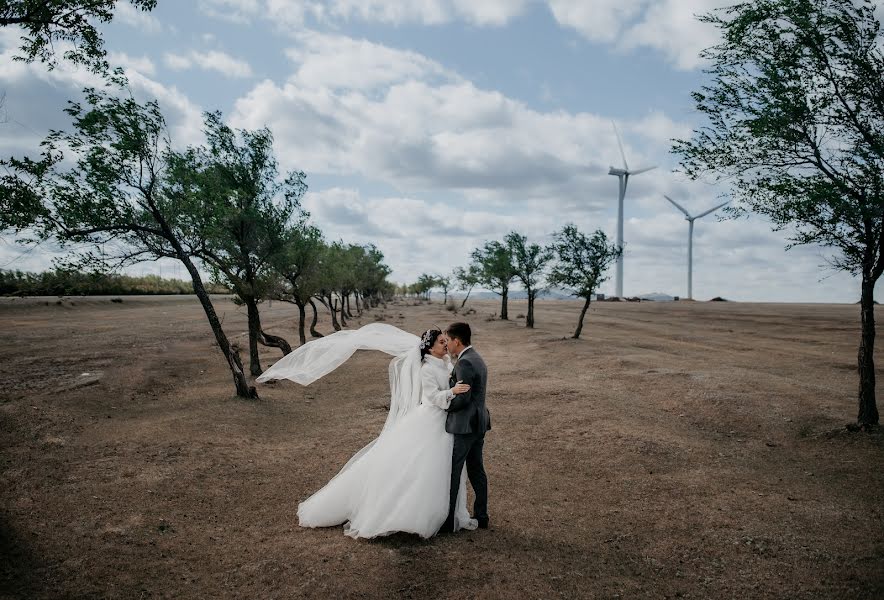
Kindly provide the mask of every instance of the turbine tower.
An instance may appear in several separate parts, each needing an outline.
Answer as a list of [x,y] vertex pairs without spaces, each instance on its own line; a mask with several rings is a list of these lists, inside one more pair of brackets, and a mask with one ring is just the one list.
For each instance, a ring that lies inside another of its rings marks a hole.
[[[624,249],[623,228],[624,201],[628,180],[630,175],[637,175],[654,169],[656,166],[647,167],[635,170],[630,170],[626,158],[619,132],[615,123],[611,123],[613,124],[623,162],[623,168],[618,168],[611,166],[609,169],[609,175],[617,176],[619,180],[619,195],[618,214],[617,237],[617,247]],[[624,252],[622,252],[617,260],[616,273],[616,296],[622,298],[623,296],[623,276]]]
[[692,241],[694,221],[715,211],[729,203],[729,201],[716,206],[696,216],[691,216],[688,211],[672,199],[664,194],[664,197],[684,214],[686,219],[689,223],[688,246],[688,274],[687,278],[688,286],[688,293],[687,298],[692,301]]

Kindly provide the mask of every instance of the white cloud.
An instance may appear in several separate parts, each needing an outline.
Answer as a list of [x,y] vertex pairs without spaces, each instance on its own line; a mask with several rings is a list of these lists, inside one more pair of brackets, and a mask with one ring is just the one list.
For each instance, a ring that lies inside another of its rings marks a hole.
[[[714,28],[697,20],[696,15],[707,13],[716,8],[733,4],[731,0],[393,0],[199,0],[200,11],[209,16],[239,24],[249,23],[258,18],[265,18],[280,27],[299,35],[303,32],[308,17],[335,27],[352,20],[397,25],[413,24],[436,26],[459,21],[486,27],[501,27],[524,15],[528,6],[533,3],[545,4],[558,25],[577,32],[589,41],[608,44],[622,51],[647,48],[662,52],[671,63],[679,69],[688,70],[702,66],[698,51],[715,44],[719,38]],[[132,5],[122,4],[128,7],[122,16],[130,21],[136,18]],[[881,19],[884,14],[884,3],[878,1],[875,12]],[[139,12],[138,19],[151,18]]]
[[[472,200],[515,207],[540,199],[560,208],[585,210],[600,206],[600,198],[611,187],[606,166],[617,158],[616,141],[609,119],[588,113],[538,112],[497,92],[480,89],[466,81],[435,81],[435,70],[427,70],[421,78],[393,83],[384,90],[338,89],[303,82],[298,72],[284,85],[265,80],[236,102],[230,121],[238,127],[255,128],[267,125],[273,130],[281,159],[286,165],[317,173],[361,176],[378,179],[406,191],[443,189],[464,192]],[[631,126],[655,142],[685,128],[660,113],[648,117]],[[627,148],[636,164],[650,161],[645,147]]]
[[186,56],[173,54],[174,53],[166,53],[164,56],[164,61],[168,67],[174,70],[187,70],[193,66],[191,59]]
[[439,25],[461,20],[478,26],[502,26],[523,13],[530,0],[483,0],[479,2],[467,0],[267,0],[263,3],[253,0],[200,0],[200,9],[209,16],[237,23],[248,23],[263,13],[277,24],[289,27],[301,27],[308,16],[327,23],[354,20],[400,25],[412,23],[427,25]]
[[[63,117],[61,110],[68,98],[79,98],[84,87],[102,88],[106,84],[101,77],[85,69],[64,63],[50,71],[41,63],[25,63],[11,60],[18,48],[18,35],[14,32],[0,31],[0,89],[9,89],[7,97],[11,119],[20,127],[38,137],[47,129],[47,121],[54,122],[56,118]],[[133,58],[123,53],[110,52],[109,57],[112,62],[124,66],[133,94],[141,100],[155,99],[159,101],[175,141],[181,145],[197,143],[201,140],[202,110],[183,93],[173,86],[167,86],[150,77],[155,67],[148,57]],[[8,146],[20,152],[35,153],[36,148],[22,136]],[[68,47],[60,43],[56,51],[61,55]],[[68,120],[64,117],[62,127],[67,126]]]
[[200,10],[208,16],[238,24],[247,24],[259,13],[262,7],[259,0],[199,0],[198,5]]
[[731,0],[661,0],[650,5],[644,14],[642,20],[624,31],[619,44],[625,50],[643,46],[661,51],[677,68],[688,70],[700,67],[703,63],[699,56],[700,51],[719,42],[719,36],[715,28],[698,20],[695,15],[707,13],[718,7],[732,4]]
[[[406,197],[363,197],[357,189],[333,188],[317,192],[309,192],[304,199],[304,206],[311,214],[312,219],[332,238],[339,236],[349,243],[375,243],[396,271],[393,277],[399,281],[413,281],[421,272],[449,273],[455,265],[467,263],[472,249],[503,232],[516,229],[526,230],[522,216],[474,208],[462,210],[442,201],[429,201]],[[537,230],[544,232],[552,226],[554,216],[541,214],[536,220]]]
[[144,75],[153,76],[156,74],[156,68],[152,60],[148,56],[134,57],[122,52],[109,52],[108,59],[112,66],[120,66],[129,71],[137,71]]
[[396,49],[367,41],[354,39],[346,36],[306,31],[298,36],[299,46],[287,49],[286,54],[298,67],[292,79],[300,85],[317,88],[368,90],[412,79],[459,80],[458,76],[441,65],[415,52]]
[[158,19],[149,12],[146,12],[136,8],[128,2],[124,1],[117,3],[114,14],[116,20],[130,26],[151,34],[162,32],[162,26]]
[[236,78],[246,78],[252,76],[252,69],[248,62],[233,57],[221,51],[210,50],[205,52],[193,51],[183,55],[172,53],[166,53],[163,58],[167,66],[174,70],[185,70],[193,68],[199,68],[217,72],[227,77]]
[[248,23],[263,16],[278,26],[301,35],[308,17],[334,27],[353,20],[396,25],[417,24],[427,26],[437,26],[459,21],[483,27],[502,27],[523,15],[532,2],[545,4],[559,26],[576,31],[587,40],[611,45],[624,52],[645,46],[660,51],[679,69],[694,69],[701,65],[698,52],[716,42],[718,33],[710,26],[699,22],[694,16],[733,2],[728,0],[554,0],[380,0],[221,0],[200,0],[200,8],[206,15],[236,23]]
[[462,19],[472,24],[500,26],[522,13],[527,4],[526,0],[485,0],[478,2],[467,0],[333,0],[325,4],[324,15],[342,18],[358,17],[363,20],[396,24],[411,23],[419,23],[427,25],[436,25],[450,22],[456,19]]
[[649,0],[548,0],[549,10],[560,25],[574,29],[588,39],[603,42],[614,42],[620,37],[624,24],[635,18],[645,7]]
[[553,16],[561,26],[575,30],[588,40],[610,44],[623,51],[646,47],[662,52],[671,63],[679,69],[690,70],[703,65],[698,55],[701,50],[715,44],[719,38],[714,27],[697,21],[696,16],[733,3],[728,0],[546,0]]

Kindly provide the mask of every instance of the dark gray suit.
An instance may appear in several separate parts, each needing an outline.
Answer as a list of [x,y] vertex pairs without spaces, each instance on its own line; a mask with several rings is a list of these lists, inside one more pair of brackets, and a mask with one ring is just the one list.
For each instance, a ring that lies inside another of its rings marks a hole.
[[448,531],[452,530],[457,497],[460,485],[460,479],[464,464],[466,464],[468,477],[475,493],[474,517],[482,523],[488,521],[487,498],[487,479],[484,469],[482,456],[485,432],[491,429],[490,414],[485,405],[487,374],[486,365],[481,357],[472,347],[463,352],[455,365],[454,373],[450,379],[451,387],[459,380],[472,386],[468,392],[456,396],[451,400],[446,421],[446,432],[454,434],[450,496],[450,510],[442,530]]

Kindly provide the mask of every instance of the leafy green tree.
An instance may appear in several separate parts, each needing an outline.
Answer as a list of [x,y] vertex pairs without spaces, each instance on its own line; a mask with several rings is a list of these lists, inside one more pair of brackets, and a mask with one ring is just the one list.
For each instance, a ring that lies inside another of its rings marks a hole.
[[[180,260],[187,270],[220,349],[231,370],[237,395],[256,398],[255,388],[249,386],[239,356],[224,333],[193,257],[204,244],[201,207],[190,195],[177,193],[164,177],[172,152],[165,122],[157,102],[140,104],[131,98],[119,98],[102,91],[85,89],[85,104],[71,102],[66,110],[73,120],[73,132],[52,131],[43,143],[43,157],[39,160],[13,158],[0,162],[7,172],[0,181],[0,195],[8,198],[26,187],[38,203],[30,214],[23,215],[37,237],[23,242],[54,238],[66,247],[87,246],[77,257],[79,264],[109,270],[138,262],[166,257]],[[72,163],[65,162],[64,151],[71,152]]]
[[[282,282],[276,298],[294,303],[299,309],[299,323],[298,328],[300,344],[306,343],[305,325],[306,321],[306,307],[312,303],[312,297],[320,292],[322,260],[325,244],[321,231],[316,227],[303,222],[289,228],[287,232],[283,251],[272,257],[272,263]],[[314,319],[312,327],[314,331],[317,317],[315,304],[312,304]]]
[[501,296],[500,320],[508,320],[508,296],[510,283],[516,276],[516,269],[514,265],[511,248],[505,243],[497,241],[491,241],[485,243],[482,247],[474,250],[471,255],[472,260],[471,269],[474,268],[478,276],[480,284]]
[[[346,326],[346,320],[343,311],[343,300],[339,292],[346,284],[347,275],[346,268],[346,248],[343,242],[339,241],[326,245],[321,257],[321,276],[318,283],[319,287],[319,292],[316,297],[328,308],[331,314],[333,328],[337,331]],[[339,312],[341,317],[339,322],[338,316]]]
[[[348,318],[354,318],[362,313],[358,303],[359,290],[361,290],[365,280],[366,274],[364,270],[368,265],[369,259],[364,246],[350,244],[345,247],[344,262],[343,266],[345,271],[344,285],[341,291],[343,305],[346,307],[346,311]],[[354,316],[351,305],[351,297],[355,299],[357,311],[357,315]]]
[[478,266],[474,264],[470,264],[467,268],[459,267],[455,268],[452,275],[455,283],[456,289],[467,292],[460,306],[463,309],[474,287],[480,283],[480,274]]
[[[57,65],[56,46],[59,42],[70,43],[72,48],[64,53],[65,59],[85,66],[94,72],[106,73],[108,68],[103,40],[96,24],[110,22],[119,0],[4,0],[0,5],[0,26],[20,26],[23,30],[21,50],[23,54],[15,59],[29,62],[36,60],[46,63],[50,70]],[[146,12],[156,7],[156,0],[129,0],[129,5]]]
[[528,309],[526,319],[526,327],[534,328],[534,303],[537,295],[543,290],[542,285],[545,268],[553,256],[550,250],[535,243],[528,244],[527,237],[516,232],[512,232],[505,237],[505,242],[512,257],[515,276],[522,284],[526,291],[528,299]]
[[384,254],[375,246],[371,244],[363,247],[361,263],[358,268],[359,278],[359,286],[357,292],[370,307],[376,306],[386,297],[394,292],[396,288],[391,289],[391,284],[386,280],[392,270],[384,262]]
[[727,183],[737,204],[731,211],[734,216],[752,211],[770,220],[776,230],[790,230],[790,246],[817,243],[833,249],[832,265],[861,278],[860,304],[862,331],[858,355],[859,428],[877,426],[879,419],[875,396],[874,341],[874,286],[884,270],[884,44],[872,2],[861,0],[758,0],[720,9],[700,19],[719,28],[723,42],[702,52],[712,65],[706,70],[712,81],[693,94],[698,110],[708,118],[708,124],[694,132],[691,140],[676,141],[673,148],[686,174],[693,178],[708,177]]
[[591,302],[591,298],[600,284],[607,279],[605,273],[610,265],[620,257],[621,249],[614,244],[609,244],[607,236],[600,228],[594,232],[591,237],[587,237],[577,229],[575,225],[569,224],[555,234],[551,248],[556,258],[548,277],[548,284],[555,286],[563,286],[572,290],[574,295],[585,300],[573,338],[578,340],[581,335],[584,319]]
[[205,243],[195,252],[213,272],[217,280],[230,287],[247,310],[249,335],[250,369],[252,375],[260,375],[262,371],[258,349],[258,343],[278,348],[285,354],[292,351],[286,339],[263,332],[258,305],[268,293],[273,281],[273,258],[285,251],[287,229],[290,223],[305,218],[299,202],[307,188],[304,172],[292,171],[280,182],[278,167],[273,151],[273,137],[268,129],[235,131],[224,123],[219,112],[205,114],[205,130],[208,146],[189,149],[175,156],[169,171],[181,194],[190,194],[202,209]]
[[443,303],[447,303],[447,298],[448,292],[451,288],[452,281],[450,276],[435,276],[435,287],[440,287],[443,291]]
[[415,288],[416,293],[424,299],[430,302],[430,293],[437,285],[437,281],[435,277],[429,274],[423,273],[418,278],[418,280],[415,285],[416,289]]

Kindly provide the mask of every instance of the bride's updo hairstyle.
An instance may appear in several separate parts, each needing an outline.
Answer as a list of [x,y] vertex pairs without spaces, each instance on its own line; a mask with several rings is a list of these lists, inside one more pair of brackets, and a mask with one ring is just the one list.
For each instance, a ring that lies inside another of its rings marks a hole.
[[442,331],[438,329],[428,329],[421,337],[419,346],[421,354],[421,362],[423,362],[426,355],[430,353],[430,350],[436,342],[438,338],[442,333]]

